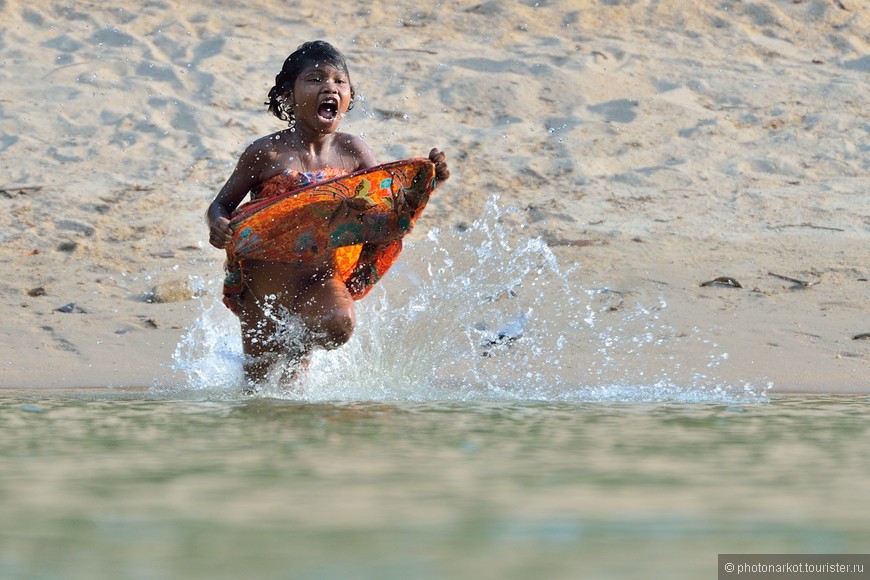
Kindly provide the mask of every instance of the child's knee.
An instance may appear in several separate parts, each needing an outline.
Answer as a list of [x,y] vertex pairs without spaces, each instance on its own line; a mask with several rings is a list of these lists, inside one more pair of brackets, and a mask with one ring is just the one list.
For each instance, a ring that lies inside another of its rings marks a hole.
[[321,344],[324,348],[333,349],[345,344],[352,336],[355,326],[355,317],[351,311],[343,310],[339,310],[323,318],[321,330],[323,336]]

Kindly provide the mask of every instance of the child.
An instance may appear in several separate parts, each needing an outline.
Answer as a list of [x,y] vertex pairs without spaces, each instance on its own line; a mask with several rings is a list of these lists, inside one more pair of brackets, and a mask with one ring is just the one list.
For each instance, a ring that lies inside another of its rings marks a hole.
[[[250,192],[254,200],[270,180],[291,177],[294,188],[368,168],[378,164],[371,150],[360,138],[338,131],[340,123],[353,104],[354,94],[344,55],[323,40],[304,43],[287,58],[268,95],[268,111],[289,124],[289,128],[255,140],[242,154],[235,169],[208,209],[207,215],[210,231],[210,243],[221,250],[228,247],[232,234],[229,223],[232,212]],[[336,277],[334,250],[325,250],[315,259],[300,264],[247,260],[227,264],[227,277],[224,288],[224,303],[239,316],[245,357],[244,371],[251,387],[264,380],[271,365],[282,355],[303,368],[310,352],[316,345],[331,350],[348,341],[355,327],[354,293],[350,282]],[[280,338],[281,321],[274,315],[284,309],[298,318],[305,328],[302,338],[293,344]],[[436,184],[450,177],[444,153],[432,148],[428,158],[435,164]],[[385,249],[376,244],[366,244],[361,253],[372,256]]]

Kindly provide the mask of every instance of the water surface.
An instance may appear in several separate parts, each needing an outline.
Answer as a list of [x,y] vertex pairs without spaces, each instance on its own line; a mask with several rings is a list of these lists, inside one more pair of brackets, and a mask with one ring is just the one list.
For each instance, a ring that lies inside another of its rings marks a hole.
[[870,416],[867,398],[773,398],[765,402],[718,404],[509,401],[304,402],[269,398],[174,399],[155,392],[0,392],[0,578],[701,578],[715,577],[717,553],[865,552],[870,538],[865,484],[870,478]]

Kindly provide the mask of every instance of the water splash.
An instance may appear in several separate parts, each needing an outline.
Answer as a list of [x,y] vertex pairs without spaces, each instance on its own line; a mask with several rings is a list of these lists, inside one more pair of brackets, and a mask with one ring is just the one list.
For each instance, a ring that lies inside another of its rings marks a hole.
[[[424,244],[408,245],[395,269],[357,307],[358,326],[351,341],[336,351],[315,351],[308,373],[291,393],[278,386],[265,389],[264,395],[313,401],[356,400],[480,400],[753,402],[765,400],[764,389],[721,384],[712,373],[728,357],[698,331],[682,332],[659,321],[668,304],[658,297],[648,305],[610,288],[583,288],[575,279],[582,278],[579,266],[563,269],[549,247],[541,239],[516,236],[522,229],[504,225],[517,220],[520,213],[499,207],[497,198],[491,199],[482,216],[464,232],[431,232]],[[175,354],[175,368],[187,377],[183,389],[218,396],[238,394],[243,383],[241,345],[237,321],[219,304],[216,287],[200,318],[181,340]],[[680,361],[690,341],[694,350],[704,353],[700,361]]]
[[226,308],[218,297],[219,291],[216,284],[210,283],[201,294],[202,313],[184,334],[176,347],[173,357],[174,362],[173,369],[184,381],[180,384],[155,384],[152,388],[153,392],[172,395],[205,394],[211,397],[236,398],[244,387],[243,359],[239,323]]

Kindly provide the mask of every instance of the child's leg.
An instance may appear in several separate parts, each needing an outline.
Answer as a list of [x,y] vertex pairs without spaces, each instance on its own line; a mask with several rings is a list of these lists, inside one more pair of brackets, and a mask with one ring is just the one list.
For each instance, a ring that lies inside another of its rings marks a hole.
[[240,303],[240,320],[243,351],[245,355],[244,370],[249,386],[248,390],[252,390],[253,386],[264,381],[271,366],[283,355],[291,361],[298,361],[301,365],[311,349],[300,336],[298,341],[281,341],[282,334],[279,322],[273,319],[277,312],[277,305],[272,306],[268,315],[263,310],[264,305],[249,289]]
[[293,309],[300,317],[312,334],[312,339],[315,344],[327,349],[337,348],[349,340],[355,327],[355,307],[350,293],[344,283],[332,277],[318,277],[297,296],[293,304]]
[[283,306],[300,318],[306,328],[305,336],[299,338],[298,344],[281,342],[279,324],[264,312],[262,303],[249,287],[240,303],[240,319],[242,334],[243,351],[246,356],[244,367],[246,378],[252,385],[263,382],[272,364],[282,355],[304,367],[307,357],[314,346],[320,346],[327,349],[337,348],[349,340],[355,327],[355,309],[353,300],[344,283],[331,277],[316,276],[305,285],[295,298],[286,293],[275,301],[270,309],[276,313],[279,306]]

